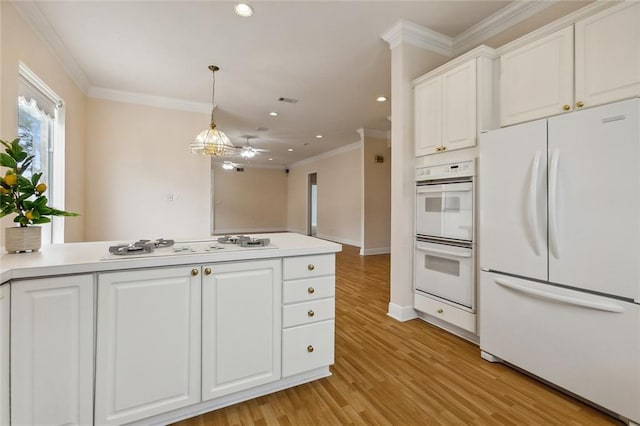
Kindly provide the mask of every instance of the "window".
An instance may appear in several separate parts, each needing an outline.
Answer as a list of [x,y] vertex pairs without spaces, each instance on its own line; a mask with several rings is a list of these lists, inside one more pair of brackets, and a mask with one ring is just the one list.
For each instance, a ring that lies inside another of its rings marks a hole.
[[[45,83],[23,64],[19,64],[18,91],[18,107],[17,111],[18,125],[17,134],[24,149],[31,155],[36,156],[29,170],[24,173],[26,177],[39,172],[43,173],[42,181],[46,183],[48,187],[46,195],[49,200],[49,204],[56,208],[64,209],[64,104],[61,98],[52,91]],[[59,243],[64,242],[64,220],[60,217],[52,217],[52,223],[42,225],[42,244]]]

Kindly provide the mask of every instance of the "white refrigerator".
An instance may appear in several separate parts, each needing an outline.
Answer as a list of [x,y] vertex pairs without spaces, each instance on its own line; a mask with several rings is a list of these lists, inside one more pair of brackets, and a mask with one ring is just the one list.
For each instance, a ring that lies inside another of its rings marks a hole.
[[640,100],[638,98],[484,133],[479,141],[479,260],[481,268],[479,310],[480,347],[486,359],[508,362],[636,423],[640,423]]

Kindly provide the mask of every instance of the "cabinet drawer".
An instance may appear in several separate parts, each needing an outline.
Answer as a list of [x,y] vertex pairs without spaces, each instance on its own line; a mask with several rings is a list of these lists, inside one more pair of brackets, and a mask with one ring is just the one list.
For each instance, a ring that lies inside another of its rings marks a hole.
[[331,275],[335,274],[335,254],[328,254],[324,255],[305,256],[284,258],[283,277],[284,280],[304,278],[326,275]]
[[291,328],[283,330],[282,375],[284,377],[292,375],[333,364],[334,360],[334,320],[330,320],[322,322]]
[[476,334],[476,314],[469,312],[420,294],[416,293],[414,297],[414,308],[419,311],[430,315],[444,321]]
[[307,324],[335,318],[335,299],[331,298],[327,299],[289,305],[283,307],[283,328],[294,326]]
[[335,296],[335,277],[334,275],[322,277],[291,281],[285,281],[283,284],[283,304],[307,301],[331,297]]

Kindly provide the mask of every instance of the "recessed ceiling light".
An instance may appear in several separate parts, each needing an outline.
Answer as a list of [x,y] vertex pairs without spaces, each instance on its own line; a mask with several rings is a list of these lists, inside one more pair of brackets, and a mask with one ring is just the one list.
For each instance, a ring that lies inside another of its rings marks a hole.
[[322,139],[323,137],[323,135],[319,134],[315,136],[317,139]]
[[253,15],[253,9],[250,5],[243,3],[239,3],[234,6],[234,11],[238,16],[243,17],[249,17]]
[[270,158],[267,160],[272,161],[273,161],[273,158]]
[[291,148],[289,148],[288,151],[291,152],[294,150]]
[[379,102],[383,102],[387,101],[387,98],[385,96],[381,96],[377,98],[376,101]]
[[279,115],[277,112],[273,111],[268,113],[270,114],[268,115],[275,117]]

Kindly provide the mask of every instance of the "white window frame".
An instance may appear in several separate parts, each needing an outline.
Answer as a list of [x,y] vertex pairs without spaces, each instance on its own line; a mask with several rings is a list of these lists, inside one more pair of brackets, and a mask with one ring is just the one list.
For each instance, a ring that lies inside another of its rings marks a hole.
[[[18,63],[18,72],[19,76],[30,84],[53,102],[56,106],[55,122],[52,146],[52,175],[53,182],[48,184],[52,189],[51,197],[48,204],[58,209],[65,210],[65,109],[63,99],[52,90],[47,84],[22,62]],[[64,217],[52,216],[51,227],[51,243],[64,243]],[[47,244],[50,242],[43,239],[43,244]]]

